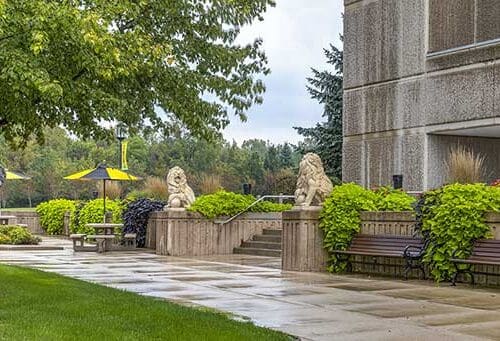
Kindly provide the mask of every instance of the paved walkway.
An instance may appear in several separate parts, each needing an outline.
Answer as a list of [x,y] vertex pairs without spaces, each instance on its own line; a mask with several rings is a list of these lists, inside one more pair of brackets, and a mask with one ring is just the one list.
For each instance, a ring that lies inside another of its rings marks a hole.
[[[161,257],[148,252],[117,252],[105,254],[87,253],[75,253],[69,249],[59,251],[0,251],[0,262],[32,267],[117,288],[188,304],[206,306],[234,313],[242,318],[251,320],[260,325],[276,329],[310,340],[471,340],[500,339],[500,291],[479,289],[472,290],[466,287],[452,288],[445,284],[440,288],[426,281],[403,281],[375,279],[359,276],[337,276],[325,274],[282,272],[279,268],[279,260],[273,258],[236,255],[196,258]],[[61,242],[58,240],[49,240],[48,244]]]

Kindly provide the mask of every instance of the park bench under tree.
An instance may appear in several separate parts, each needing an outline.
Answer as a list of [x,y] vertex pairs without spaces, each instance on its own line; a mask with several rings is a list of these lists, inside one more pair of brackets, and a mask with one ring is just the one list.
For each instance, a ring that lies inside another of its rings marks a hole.
[[374,262],[376,265],[378,257],[399,258],[403,258],[405,261],[404,275],[406,279],[412,269],[420,269],[425,280],[426,276],[425,269],[422,263],[422,259],[426,246],[424,242],[421,238],[389,235],[367,235],[359,234],[353,238],[350,247],[346,250],[334,250],[333,253],[336,254],[339,260],[347,262],[347,270],[352,272],[352,263],[351,256],[363,256],[374,257]]
[[483,271],[474,271],[474,265],[493,266],[500,266],[500,240],[492,240],[482,239],[474,242],[474,243],[471,255],[465,259],[459,259],[456,255],[458,251],[457,249],[453,254],[451,260],[455,267],[455,272],[452,278],[452,285],[456,285],[457,278],[460,273],[467,274],[471,277],[471,284],[475,284],[474,274],[491,275],[495,275],[495,273]]

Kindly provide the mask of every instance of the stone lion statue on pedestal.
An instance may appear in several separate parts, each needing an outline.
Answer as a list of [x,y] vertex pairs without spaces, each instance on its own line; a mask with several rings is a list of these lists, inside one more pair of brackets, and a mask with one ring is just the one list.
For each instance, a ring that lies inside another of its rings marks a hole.
[[307,153],[302,159],[299,165],[299,172],[295,194],[295,206],[318,206],[322,204],[326,198],[333,191],[333,185],[331,181],[325,173],[321,159],[316,153]]
[[167,177],[167,183],[169,195],[167,207],[170,208],[186,208],[190,206],[195,200],[195,195],[193,191],[187,183],[187,179],[184,170],[177,166],[169,170]]

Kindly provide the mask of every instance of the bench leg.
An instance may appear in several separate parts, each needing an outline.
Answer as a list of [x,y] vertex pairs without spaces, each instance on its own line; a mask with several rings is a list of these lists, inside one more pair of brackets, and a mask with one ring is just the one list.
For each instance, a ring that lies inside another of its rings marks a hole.
[[475,279],[474,274],[472,270],[472,264],[469,264],[467,268],[465,269],[459,269],[458,265],[457,263],[453,263],[455,268],[455,272],[452,277],[452,286],[456,286],[457,279],[459,274],[461,273],[466,274],[468,274],[470,278],[471,285],[475,285]]
[[98,239],[100,240],[97,240],[97,251],[98,253],[102,253],[105,252],[106,248],[106,240],[102,239]]

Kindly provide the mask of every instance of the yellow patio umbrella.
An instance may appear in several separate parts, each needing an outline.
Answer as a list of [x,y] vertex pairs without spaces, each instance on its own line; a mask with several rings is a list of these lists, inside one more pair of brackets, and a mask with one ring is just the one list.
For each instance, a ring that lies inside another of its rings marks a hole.
[[5,170],[6,176],[5,178],[8,180],[29,180],[32,178],[30,177],[20,173],[11,171]]
[[[6,179],[7,180],[30,180],[31,178],[23,174],[16,172],[9,171],[6,169],[0,166],[0,187],[2,187]],[[2,206],[0,201],[0,208]],[[1,210],[0,213],[1,215]]]
[[123,171],[114,168],[108,167],[103,163],[100,163],[96,168],[84,170],[74,174],[64,177],[64,179],[71,180],[89,181],[96,180],[103,180],[103,195],[104,217],[105,219],[106,209],[106,181],[136,181],[141,179],[141,178],[131,175]]

